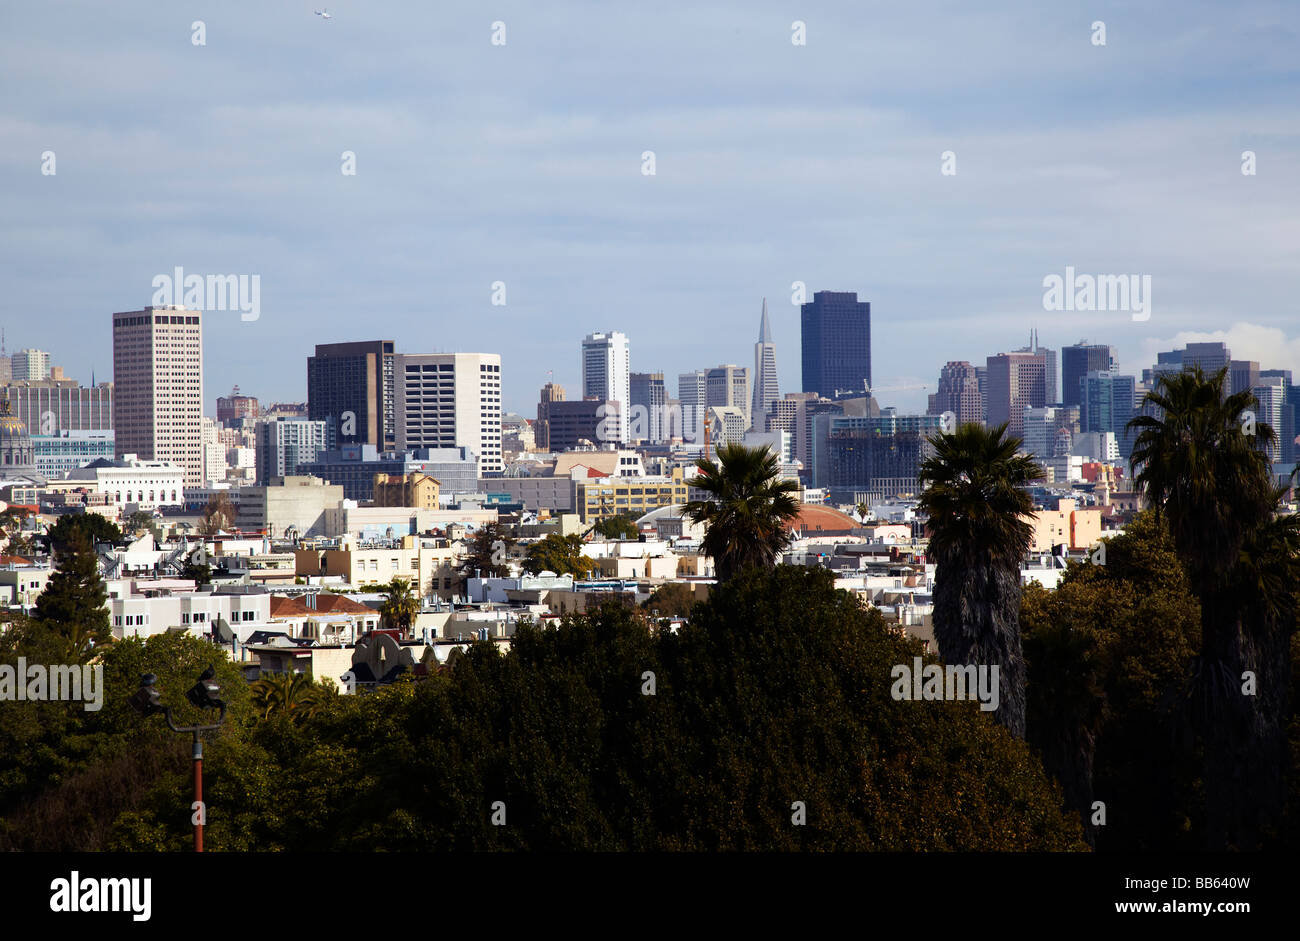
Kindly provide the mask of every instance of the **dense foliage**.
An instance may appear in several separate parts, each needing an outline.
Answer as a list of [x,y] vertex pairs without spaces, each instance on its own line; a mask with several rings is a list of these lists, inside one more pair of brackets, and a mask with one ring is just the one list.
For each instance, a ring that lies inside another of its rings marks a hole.
[[[782,567],[737,577],[697,609],[694,622],[676,634],[652,630],[639,612],[614,604],[551,629],[524,626],[508,655],[479,642],[450,669],[362,696],[309,695],[310,687],[234,695],[226,727],[206,748],[207,847],[214,850],[289,849],[757,849],[1006,850],[1083,848],[1081,827],[1032,752],[970,703],[892,700],[890,669],[921,653],[848,595],[833,589],[827,572]],[[1,808],[10,823],[0,842],[27,848],[186,849],[190,843],[186,740],[128,712],[124,700],[147,669],[160,674],[160,687],[174,699],[212,656],[212,648],[191,637],[162,635],[115,645],[105,652],[110,699],[101,713],[72,716],[64,733],[83,742],[61,776],[27,802],[11,791]],[[231,663],[218,662],[218,681],[237,688]],[[96,789],[94,819],[77,802]],[[16,764],[7,746],[0,761]],[[285,709],[286,695],[302,705]]]

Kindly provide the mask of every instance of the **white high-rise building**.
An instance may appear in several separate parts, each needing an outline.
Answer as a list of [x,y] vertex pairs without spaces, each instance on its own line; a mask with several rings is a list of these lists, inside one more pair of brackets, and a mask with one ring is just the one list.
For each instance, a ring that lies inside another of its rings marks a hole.
[[397,354],[395,358],[395,378],[396,446],[399,451],[427,448],[468,448],[479,457],[479,474],[484,475],[504,472],[502,448],[501,359],[499,354],[473,353],[437,353],[433,354]]
[[592,333],[582,340],[581,362],[583,398],[617,402],[619,411],[617,424],[620,444],[629,441],[628,423],[631,403],[630,386],[630,358],[628,338],[621,332],[614,331],[607,333]]
[[753,378],[753,400],[751,410],[752,427],[757,431],[762,432],[766,430],[766,415],[772,406],[772,402],[780,398],[776,361],[776,348],[771,333],[766,301],[765,297],[763,301],[759,338],[754,348],[755,360]]
[[1250,389],[1258,402],[1257,422],[1268,424],[1276,434],[1276,440],[1268,446],[1269,461],[1276,463],[1281,460],[1281,438],[1283,426],[1283,411],[1286,389],[1283,378],[1279,376],[1268,378]]
[[11,374],[14,381],[28,380],[37,381],[48,379],[50,374],[50,358],[48,352],[31,349],[25,349],[12,355],[11,360]]
[[201,312],[174,305],[113,314],[114,412],[116,456],[137,455],[140,460],[165,462],[183,468],[185,487],[201,488],[203,480],[202,404],[203,400]]

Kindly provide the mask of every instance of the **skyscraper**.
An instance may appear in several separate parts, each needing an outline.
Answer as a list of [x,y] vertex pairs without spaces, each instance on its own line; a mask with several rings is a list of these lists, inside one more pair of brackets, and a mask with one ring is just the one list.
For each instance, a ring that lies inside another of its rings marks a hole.
[[1136,415],[1137,391],[1135,377],[1120,375],[1113,370],[1087,372],[1082,382],[1083,400],[1081,408],[1080,425],[1083,432],[1113,432],[1119,444],[1121,455],[1126,459],[1131,455],[1134,434],[1127,430],[1127,423]]
[[257,424],[256,468],[256,483],[263,486],[269,484],[271,478],[297,475],[299,464],[315,463],[320,453],[326,450],[326,430],[324,421],[272,419]]
[[979,424],[982,420],[980,385],[976,367],[965,361],[949,361],[941,370],[937,390],[933,397],[933,404],[929,414],[939,416],[950,411],[955,415],[958,424]]
[[776,360],[776,348],[772,337],[766,302],[764,297],[762,308],[759,337],[754,349],[753,396],[750,413],[753,427],[761,431],[766,431],[766,415],[772,406],[772,402],[780,397]]
[[1062,379],[1061,402],[1065,407],[1082,405],[1082,381],[1087,372],[1112,370],[1116,364],[1114,348],[1107,345],[1088,344],[1086,340],[1081,340],[1076,344],[1064,347],[1061,352]]
[[1058,395],[1058,387],[1057,352],[1051,348],[1041,347],[1038,343],[1037,331],[1035,327],[1031,332],[1029,345],[1014,352],[1033,354],[1042,360],[1044,369],[1044,405],[1056,405],[1061,404]]
[[842,394],[861,395],[871,382],[870,303],[858,301],[856,292],[815,292],[812,302],[803,304],[801,310],[802,389],[832,399]]
[[1019,351],[987,357],[987,422],[991,427],[1007,422],[1009,435],[1018,438],[1023,437],[1023,412],[1026,407],[1041,408],[1046,405],[1046,363],[1044,357],[1034,352]]
[[581,362],[583,398],[618,403],[618,442],[625,443],[629,438],[630,390],[630,359],[628,338],[621,331],[591,333],[582,340]]
[[1256,397],[1258,405],[1256,412],[1258,422],[1268,424],[1276,434],[1276,439],[1266,447],[1271,462],[1278,462],[1283,459],[1281,446],[1285,431],[1284,410],[1286,403],[1286,385],[1281,377],[1274,376],[1262,381],[1248,390]]
[[638,414],[644,416],[645,428],[631,428],[629,433],[633,439],[644,438],[653,443],[664,441],[664,409],[667,403],[667,397],[663,372],[654,373],[630,373],[629,383],[630,401],[633,411],[633,418],[638,420]]
[[566,395],[564,387],[549,381],[540,391],[535,430],[535,443],[538,450],[543,452],[551,450],[550,441],[550,414],[551,406],[555,403],[565,401]]
[[751,411],[750,376],[748,368],[735,365],[720,365],[706,371],[706,404],[709,409],[718,408],[737,408],[744,417],[745,425],[742,434],[751,427],[752,419]]
[[164,461],[183,468],[186,487],[203,486],[203,460],[201,434],[203,397],[201,312],[174,305],[113,314],[114,414],[116,457],[134,453],[142,460]]
[[502,448],[501,361],[499,354],[477,353],[436,353],[432,354],[398,354],[394,357],[396,450],[467,448],[479,457],[481,476],[495,475],[504,471]]
[[314,356],[308,358],[308,418],[326,421],[329,449],[336,449],[345,444],[372,444],[382,451],[394,447],[396,439],[394,399],[395,382],[394,369],[395,345],[393,341],[368,341],[316,345]]
[[1251,390],[1260,384],[1260,365],[1258,361],[1231,360],[1229,377],[1230,385],[1229,394]]

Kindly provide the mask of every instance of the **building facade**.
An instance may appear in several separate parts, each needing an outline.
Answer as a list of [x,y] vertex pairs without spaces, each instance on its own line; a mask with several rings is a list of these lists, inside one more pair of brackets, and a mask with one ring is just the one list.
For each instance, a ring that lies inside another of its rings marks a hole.
[[396,442],[395,407],[395,345],[393,341],[378,340],[349,343],[318,344],[307,364],[308,418],[326,423],[328,448],[334,449],[347,444],[370,444],[382,450],[394,447]]
[[468,448],[479,456],[483,476],[504,472],[502,441],[501,359],[498,354],[476,353],[439,353],[435,354],[399,354],[396,359],[396,405],[397,451],[427,448]]
[[801,306],[802,389],[832,399],[847,395],[861,395],[871,384],[870,302],[858,301],[856,292],[816,292],[811,302]]
[[204,474],[202,440],[203,394],[202,313],[176,306],[113,313],[114,415],[115,449],[117,456],[136,455],[140,460],[161,462],[183,468],[186,486],[202,486]]
[[582,341],[580,360],[583,398],[618,403],[618,443],[626,443],[629,437],[630,393],[630,355],[628,338],[620,331],[590,333]]

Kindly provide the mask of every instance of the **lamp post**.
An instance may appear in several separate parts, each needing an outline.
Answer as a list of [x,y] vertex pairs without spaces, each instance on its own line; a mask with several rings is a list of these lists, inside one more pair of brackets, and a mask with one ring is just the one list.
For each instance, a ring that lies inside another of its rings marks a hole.
[[162,712],[170,730],[179,733],[190,733],[193,737],[192,757],[194,764],[194,798],[195,852],[203,852],[203,830],[206,813],[202,795],[202,773],[203,753],[200,732],[218,730],[224,719],[226,704],[216,696],[220,688],[213,680],[216,671],[210,664],[200,675],[196,684],[187,691],[186,696],[190,702],[201,709],[219,708],[219,715],[216,723],[207,725],[179,726],[174,723],[170,708],[161,703],[161,696],[156,687],[157,677],[153,674],[143,674],[139,690],[129,698],[130,704],[145,717]]

